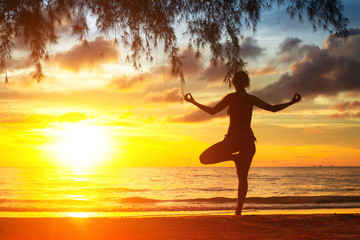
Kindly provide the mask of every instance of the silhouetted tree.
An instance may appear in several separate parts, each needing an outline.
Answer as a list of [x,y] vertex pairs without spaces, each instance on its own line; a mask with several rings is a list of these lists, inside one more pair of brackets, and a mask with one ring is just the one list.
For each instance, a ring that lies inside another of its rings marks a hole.
[[41,81],[44,77],[41,62],[48,57],[50,45],[58,43],[55,29],[66,21],[71,27],[72,34],[86,44],[86,36],[89,29],[88,22],[90,16],[95,19],[98,32],[107,35],[115,32],[115,42],[119,41],[130,50],[126,58],[137,69],[141,69],[141,57],[152,62],[152,51],[161,41],[172,67],[172,74],[180,78],[183,84],[182,62],[177,44],[176,27],[179,23],[186,28],[185,32],[189,38],[189,46],[193,47],[199,56],[201,48],[210,48],[211,62],[225,61],[228,67],[227,73],[224,80],[228,82],[233,73],[243,68],[245,63],[241,58],[239,40],[243,37],[242,28],[249,28],[255,31],[263,11],[270,9],[274,5],[284,6],[291,19],[297,18],[301,23],[305,14],[315,30],[321,28],[331,32],[335,32],[340,36],[346,36],[346,27],[349,21],[343,16],[341,1],[337,0],[0,0],[0,60],[2,69],[6,68],[6,62],[10,59],[16,38],[23,38],[30,47],[31,51],[31,58],[35,67],[34,79]]

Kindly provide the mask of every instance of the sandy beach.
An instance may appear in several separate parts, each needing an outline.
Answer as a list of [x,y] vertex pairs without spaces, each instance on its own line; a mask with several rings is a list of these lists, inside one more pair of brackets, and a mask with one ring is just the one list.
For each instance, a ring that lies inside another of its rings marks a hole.
[[311,214],[309,215],[247,215],[239,217],[235,216],[194,216],[172,217],[128,218],[0,218],[0,239],[13,240],[30,239],[38,240],[45,239],[125,239],[226,239],[321,239],[360,239],[360,214]]

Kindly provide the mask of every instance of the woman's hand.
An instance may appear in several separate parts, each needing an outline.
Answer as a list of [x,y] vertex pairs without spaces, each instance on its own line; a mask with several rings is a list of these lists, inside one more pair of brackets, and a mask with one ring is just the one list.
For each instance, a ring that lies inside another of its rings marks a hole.
[[191,94],[192,93],[188,93],[184,95],[184,100],[191,103],[195,103],[195,101]]
[[299,94],[295,94],[292,100],[291,101],[292,104],[299,102],[301,99],[301,95]]

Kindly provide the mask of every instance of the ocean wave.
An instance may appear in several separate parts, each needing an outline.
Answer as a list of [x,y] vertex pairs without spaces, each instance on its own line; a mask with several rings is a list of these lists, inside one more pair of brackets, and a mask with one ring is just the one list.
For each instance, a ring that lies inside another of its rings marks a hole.
[[48,207],[0,207],[0,212],[145,212],[166,211],[170,211],[174,212],[179,211],[208,211],[229,210],[233,210],[234,206],[225,205],[211,206],[159,206],[149,205],[151,206],[145,205],[147,206],[141,205],[143,206],[115,206],[110,208],[108,207],[61,207],[63,208]]
[[[68,186],[70,187],[58,188],[51,188],[45,189],[47,188],[36,189],[36,191],[43,193],[57,194],[61,194],[66,193],[66,194],[73,193],[93,193],[97,192],[104,193],[110,192],[114,193],[114,192],[118,193],[129,192],[142,192],[149,191],[149,189],[136,189],[132,188],[116,187],[78,187]],[[0,192],[0,196],[3,194],[15,192],[14,190],[8,189],[1,189]],[[18,191],[22,191],[24,190],[20,190]]]
[[316,203],[353,203],[357,202],[360,203],[360,196],[286,196],[284,197],[269,197],[265,198],[259,197],[254,197],[246,198],[245,202],[248,203],[271,204],[295,204]]
[[[158,199],[139,197],[126,197],[124,198],[108,198],[100,200],[76,199],[5,199],[7,198],[0,199],[0,203],[27,204],[25,203],[46,204],[75,205],[95,204],[103,202],[119,204],[139,204],[162,203],[196,203],[213,204],[236,203],[238,198],[219,197],[205,198],[179,199]],[[269,204],[281,204],[285,205],[294,204],[310,204],[355,203],[360,204],[360,196],[283,196],[281,197],[250,197],[245,199],[245,203],[254,204],[260,204],[264,205]]]
[[127,197],[129,198],[125,198],[119,199],[120,204],[121,203],[144,203],[142,204],[149,203],[160,203],[171,202],[182,203],[180,202],[189,203],[233,203],[237,201],[237,199],[235,198],[218,197],[210,198],[204,198],[184,199],[176,199],[168,200],[152,199],[140,197]]
[[[52,206],[36,207],[32,206],[25,207],[17,206],[9,207],[0,207],[0,212],[143,212],[166,211],[176,212],[179,211],[217,211],[221,210],[232,211],[235,209],[236,203],[230,204],[202,204],[168,205],[145,204],[135,205],[122,205],[102,206],[64,206],[60,207]],[[360,204],[301,204],[303,205],[295,204],[269,204],[265,205],[261,204],[245,204],[243,210],[250,210],[254,211],[263,210],[282,210],[321,209],[360,209]]]
[[[283,197],[252,197],[246,198],[245,203],[266,204],[307,204],[311,203],[315,204],[326,203],[360,203],[360,196],[285,196]],[[218,197],[208,198],[181,199],[164,200],[156,199],[152,199],[140,197],[129,197],[125,198],[119,199],[119,202],[124,203],[150,203],[173,202],[196,203],[237,203],[237,198]]]
[[215,187],[211,188],[189,188],[189,191],[193,190],[198,191],[213,192],[217,192],[232,191],[237,191],[237,189],[231,188],[230,188]]
[[55,188],[48,191],[54,193],[60,193],[67,192],[65,193],[74,192],[121,192],[141,192],[148,191],[148,189],[136,189],[132,188],[116,187],[76,187],[72,188],[68,188],[58,189]]
[[4,198],[6,199],[0,199],[0,203],[3,204],[7,203],[12,204],[57,204],[61,206],[62,205],[74,205],[91,204],[96,202],[90,200],[84,199],[8,199]]

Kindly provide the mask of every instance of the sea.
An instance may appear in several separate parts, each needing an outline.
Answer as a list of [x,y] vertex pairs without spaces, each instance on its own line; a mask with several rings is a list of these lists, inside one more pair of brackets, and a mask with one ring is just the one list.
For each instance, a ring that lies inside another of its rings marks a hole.
[[[175,167],[171,168],[0,168],[0,218],[13,217],[27,218],[34,217],[135,217],[193,215],[234,214],[237,198],[237,177],[235,168],[227,167]],[[360,167],[251,167],[248,178],[249,188],[243,210],[244,214],[294,213],[341,213],[345,212],[360,213]]]

